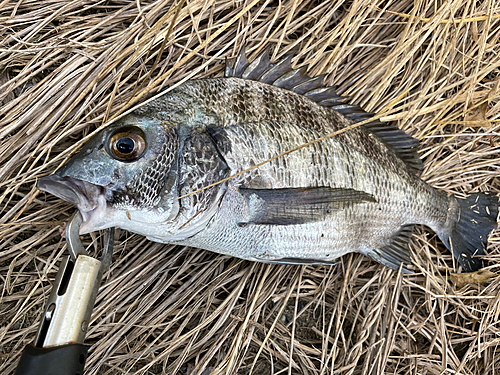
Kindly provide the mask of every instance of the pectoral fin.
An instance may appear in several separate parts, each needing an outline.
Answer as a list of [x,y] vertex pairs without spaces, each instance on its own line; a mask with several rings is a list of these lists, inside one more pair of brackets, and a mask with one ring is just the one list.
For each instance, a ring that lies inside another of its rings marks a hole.
[[252,189],[240,188],[240,193],[247,199],[250,217],[248,221],[240,223],[241,226],[252,224],[283,225],[289,225],[300,224],[324,220],[325,217],[335,211],[344,209],[354,204],[358,204],[368,202],[376,202],[375,198],[370,194],[352,189],[323,187],[315,188],[293,188],[271,189]]

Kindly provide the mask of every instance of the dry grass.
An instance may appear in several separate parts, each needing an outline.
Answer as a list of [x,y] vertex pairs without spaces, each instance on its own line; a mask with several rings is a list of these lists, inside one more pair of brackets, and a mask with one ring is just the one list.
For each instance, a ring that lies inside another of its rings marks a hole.
[[[308,63],[310,74],[328,73],[328,81],[369,111],[379,112],[419,139],[425,168],[423,177],[433,186],[455,193],[489,190],[500,194],[500,2],[493,0],[340,1],[322,2],[305,0],[261,1],[126,1],[0,0],[0,286],[0,374],[11,374],[24,345],[33,340],[39,317],[66,245],[58,230],[74,209],[53,196],[38,193],[34,187],[37,178],[52,172],[80,145],[108,121],[169,85],[191,78],[221,75],[224,57],[233,57],[245,41],[252,56],[270,43],[275,59],[293,50],[299,51],[296,64]],[[500,370],[500,278],[459,288],[450,282],[449,272],[457,272],[451,256],[433,234],[420,229],[411,245],[417,274],[405,277],[357,255],[346,256],[334,267],[273,266],[248,262],[199,250],[160,245],[123,231],[117,231],[114,261],[99,295],[87,342],[91,345],[87,374],[202,374],[360,374],[498,374]],[[498,230],[490,237],[490,270],[500,273],[500,238]],[[99,238],[87,236],[85,240],[97,252]]]

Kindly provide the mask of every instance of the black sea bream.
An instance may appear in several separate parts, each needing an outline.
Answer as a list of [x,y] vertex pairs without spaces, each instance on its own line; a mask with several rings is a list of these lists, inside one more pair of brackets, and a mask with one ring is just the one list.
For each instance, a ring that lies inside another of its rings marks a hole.
[[224,78],[190,80],[137,110],[99,133],[56,174],[39,180],[38,187],[76,205],[84,217],[81,234],[114,226],[146,236],[153,241],[192,246],[249,260],[277,263],[309,264],[314,263],[329,264],[342,255],[358,251],[395,270],[411,262],[408,247],[414,224],[422,224],[432,229],[452,252],[466,271],[480,269],[488,235],[497,225],[499,198],[487,193],[472,194],[462,199],[433,188],[420,179],[421,162],[417,154],[418,142],[395,127],[376,121],[355,128],[283,156],[241,175],[186,197],[182,196],[226,178],[300,145],[369,118],[369,114],[357,106],[344,103],[331,87],[322,86],[323,77],[307,78],[304,68],[291,69],[291,56],[275,64],[270,63],[267,50],[249,64],[243,50],[232,67],[227,66]]

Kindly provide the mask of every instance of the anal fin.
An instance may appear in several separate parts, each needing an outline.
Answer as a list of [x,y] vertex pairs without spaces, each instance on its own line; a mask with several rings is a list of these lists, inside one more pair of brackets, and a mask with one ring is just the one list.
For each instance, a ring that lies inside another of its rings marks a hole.
[[384,265],[397,271],[402,266],[402,272],[408,274],[414,273],[406,267],[411,264],[411,260],[409,246],[414,227],[414,225],[405,225],[396,234],[392,236],[390,244],[380,248],[367,250],[363,254]]

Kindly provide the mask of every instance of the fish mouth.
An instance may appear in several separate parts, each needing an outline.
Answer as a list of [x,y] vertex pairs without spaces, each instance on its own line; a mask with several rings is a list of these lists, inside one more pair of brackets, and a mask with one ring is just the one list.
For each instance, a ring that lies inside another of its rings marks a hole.
[[104,220],[107,203],[106,197],[111,193],[104,187],[70,177],[62,177],[55,175],[50,175],[39,179],[37,183],[37,188],[41,190],[52,194],[76,206],[82,214],[83,221],[79,231],[82,235],[96,230],[105,229],[112,225],[107,225]]

